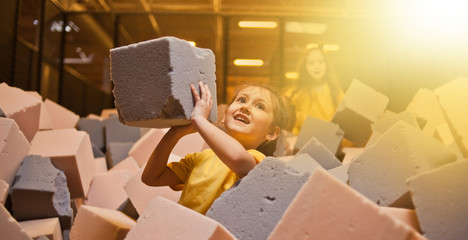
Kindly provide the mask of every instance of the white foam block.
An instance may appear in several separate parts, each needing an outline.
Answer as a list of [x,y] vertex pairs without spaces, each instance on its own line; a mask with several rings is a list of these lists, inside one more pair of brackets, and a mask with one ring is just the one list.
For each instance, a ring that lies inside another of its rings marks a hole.
[[342,161],[342,164],[348,164],[365,149],[362,147],[346,147],[342,149],[342,151],[345,155]]
[[468,157],[468,127],[466,123],[468,122],[468,111],[466,111],[466,104],[468,101],[468,78],[460,77],[434,90],[434,92],[437,96],[440,104],[442,107],[450,125],[454,132],[453,135],[457,137],[455,139],[458,146],[463,153],[464,157]]
[[299,154],[305,153],[309,155],[321,165],[326,170],[337,167],[341,165],[341,162],[337,159],[335,155],[328,150],[325,146],[314,137],[313,137],[296,153]]
[[404,121],[408,123],[416,128],[419,128],[418,124],[412,112],[404,111],[397,114],[392,114],[394,115],[379,118],[378,120],[371,124],[372,134],[367,144],[367,145],[371,145],[372,144],[384,133],[392,126],[399,121]]
[[75,129],[58,129],[60,130],[41,131],[37,133],[31,143],[30,154],[50,157],[52,163],[55,167],[64,171],[67,179],[67,184],[72,198],[76,198],[85,197],[89,188],[90,184],[95,172],[95,164],[89,135],[83,131],[78,131]]
[[220,223],[193,210],[162,197],[156,197],[152,199],[138,219],[136,225],[132,227],[126,238],[128,240],[148,240],[155,239],[155,235],[159,239],[178,239],[182,240],[189,239],[207,239],[211,240],[222,239],[235,239],[233,235],[224,227]]
[[367,85],[355,79],[354,79],[348,88],[343,99],[338,106],[332,119],[332,122],[339,124],[340,128],[345,132],[344,137],[354,143],[359,147],[365,146],[372,132],[370,125],[378,119],[380,115],[384,113],[389,101],[389,98],[381,93],[373,89]]
[[464,160],[451,163],[434,170],[425,172],[408,179],[408,184],[415,208],[421,227],[423,233],[429,239],[465,239],[468,235],[468,228],[465,227],[468,220],[468,208],[465,206],[468,201],[468,160]]
[[24,221],[18,222],[23,229],[31,238],[36,239],[40,237],[40,236],[44,236],[51,240],[62,240],[62,234],[59,219],[57,218],[47,218],[41,219]]
[[307,173],[311,173],[316,168],[321,166],[315,159],[308,154],[304,153],[300,153],[295,155],[294,156],[294,157],[288,161],[287,160],[286,165],[296,170],[302,174]]
[[[208,85],[213,97],[213,106],[217,106],[216,95],[215,57],[211,50],[191,46],[187,41],[173,37],[163,37],[116,48],[110,50],[111,72],[111,79],[115,85],[113,91],[120,121],[129,126],[164,128],[172,126],[189,124],[194,104],[190,87],[192,83],[198,90],[198,82],[202,81]],[[217,113],[217,108],[213,107],[210,113],[209,120],[216,123]]]
[[338,180],[321,168],[317,168],[300,190],[268,238],[268,240],[285,239],[346,239],[350,240],[373,239],[391,240],[424,239],[421,235],[412,228],[382,211],[379,207],[345,184]]
[[120,211],[90,206],[82,205],[79,209],[70,232],[70,240],[92,239],[107,240],[124,239],[128,232],[136,223],[135,221]]
[[[420,130],[403,121],[399,121],[378,139],[376,143],[364,149],[364,151],[351,162],[348,171],[349,181],[349,185],[373,201],[382,206],[389,206],[408,192],[408,188],[405,182],[407,178],[422,172],[433,169],[456,160],[456,155],[440,142],[426,135]],[[391,205],[397,207],[410,207],[411,203],[402,201],[400,206]]]
[[8,185],[12,186],[15,176],[16,172],[20,165],[23,159],[28,153],[30,149],[30,144],[29,142],[20,130],[15,120],[6,118],[0,118],[0,167],[0,179],[5,181]]
[[41,101],[35,97],[19,88],[9,86],[5,83],[0,83],[0,108],[3,112],[6,117],[10,118],[15,120],[19,128],[27,139],[31,141],[34,136],[39,129],[40,115],[41,105],[42,101]]
[[337,179],[347,184],[348,182],[348,174],[347,172],[349,168],[349,164],[344,164],[339,166],[328,170],[328,172],[332,175]]
[[336,154],[336,153],[344,135],[343,131],[338,124],[327,121],[322,120],[311,116],[308,116],[305,120],[300,132],[295,143],[295,149],[301,149],[309,142],[311,138],[315,138],[325,146],[332,154]]

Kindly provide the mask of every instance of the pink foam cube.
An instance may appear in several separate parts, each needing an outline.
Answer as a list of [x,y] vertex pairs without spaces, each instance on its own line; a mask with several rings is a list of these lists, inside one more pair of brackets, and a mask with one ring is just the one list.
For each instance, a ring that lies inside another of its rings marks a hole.
[[0,175],[0,179],[5,181],[8,185],[12,186],[15,176],[16,172],[20,165],[23,159],[28,153],[30,149],[30,144],[29,142],[20,130],[16,122],[12,119],[4,118],[0,118]]
[[91,144],[89,136],[86,132],[73,129],[61,129],[57,130],[43,131],[38,132],[32,141],[31,144],[30,154],[39,155],[49,157],[55,167],[64,171],[67,179],[67,184],[72,198],[76,198],[85,197],[88,191],[90,184],[95,172],[95,161],[93,156]]
[[32,240],[19,224],[10,214],[3,204],[0,204],[0,231],[1,235],[0,235],[2,239],[28,240]]
[[195,211],[162,197],[154,197],[146,207],[140,217],[127,235],[127,240],[140,240],[163,239],[178,239],[182,240],[189,239],[200,239],[215,240],[220,239],[227,240],[235,238],[227,229],[218,222]]
[[60,225],[60,222],[58,218],[46,218],[42,219],[23,221],[19,222],[20,225],[27,234],[34,239],[41,237],[39,236],[44,236],[51,240],[62,240],[62,233]]
[[90,206],[82,205],[79,209],[70,232],[70,240],[79,240],[83,239],[90,240],[121,240],[125,238],[129,230],[135,225],[135,221],[120,211]]
[[40,113],[41,105],[42,101],[38,100],[37,98],[26,92],[18,88],[9,86],[5,83],[0,83],[0,108],[3,112],[7,118],[10,118],[15,120],[19,128],[30,142],[34,136],[39,129]]
[[269,240],[284,239],[346,239],[350,240],[373,239],[389,240],[424,239],[419,233],[412,228],[382,211],[378,206],[321,168],[317,168],[300,190],[283,215],[281,220],[276,226],[268,238]]
[[127,170],[117,170],[119,171],[114,171],[96,175],[93,180],[91,184],[90,188],[88,192],[87,198],[84,202],[85,205],[111,209],[117,210],[128,198],[128,197],[124,189],[125,185],[131,176]]

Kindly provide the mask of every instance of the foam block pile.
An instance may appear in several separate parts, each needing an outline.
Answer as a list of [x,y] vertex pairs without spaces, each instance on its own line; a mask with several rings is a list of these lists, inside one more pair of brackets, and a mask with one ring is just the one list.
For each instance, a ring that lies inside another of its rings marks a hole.
[[[308,118],[298,136],[285,132],[278,147],[293,147],[295,154],[267,157],[246,176],[219,197],[204,216],[176,203],[181,194],[167,187],[148,187],[139,180],[146,161],[168,128],[149,128],[130,126],[119,121],[124,111],[116,109],[106,109],[99,115],[91,115],[77,119],[75,114],[55,103],[50,104],[37,93],[26,92],[2,83],[0,87],[0,108],[4,114],[0,119],[0,231],[1,239],[190,239],[431,239],[466,239],[468,231],[464,223],[468,222],[468,208],[464,207],[468,199],[468,130],[465,125],[468,115],[461,104],[468,101],[468,79],[458,78],[434,90],[422,89],[417,92],[405,111],[394,113],[386,109],[388,98],[358,80],[354,81],[331,122]],[[199,134],[195,133],[180,139],[168,161],[179,161],[185,154],[201,151],[208,147]],[[177,77],[161,83],[161,88],[154,88],[154,95],[160,96],[180,90],[170,84]],[[174,125],[181,124],[180,119],[170,117],[163,120],[164,124]],[[180,67],[187,62],[174,63],[171,77],[177,76]],[[147,116],[135,114],[133,122],[148,121]],[[178,47],[169,47],[165,53],[170,60]],[[119,53],[139,52],[137,45]],[[194,103],[180,101],[188,110]],[[131,87],[132,82],[122,82],[121,88]],[[354,145],[343,148],[344,140]],[[165,42],[171,46],[173,39]]]

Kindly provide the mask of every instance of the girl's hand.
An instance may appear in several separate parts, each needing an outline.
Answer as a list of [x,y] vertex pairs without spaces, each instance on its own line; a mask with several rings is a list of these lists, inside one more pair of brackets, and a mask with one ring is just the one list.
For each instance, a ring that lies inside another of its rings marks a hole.
[[207,84],[203,84],[200,80],[199,85],[200,91],[200,95],[197,91],[193,85],[192,83],[191,86],[191,90],[194,98],[195,104],[194,108],[192,112],[191,117],[192,122],[194,122],[197,118],[201,118],[208,119],[212,106],[213,102],[211,93]]

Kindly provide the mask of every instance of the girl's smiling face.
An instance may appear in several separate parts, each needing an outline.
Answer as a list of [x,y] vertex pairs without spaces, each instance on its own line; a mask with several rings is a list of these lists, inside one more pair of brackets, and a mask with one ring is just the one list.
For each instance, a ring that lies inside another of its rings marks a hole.
[[310,51],[305,62],[307,71],[310,76],[318,83],[320,83],[325,75],[326,71],[326,61],[324,55],[318,50],[314,50]]
[[257,86],[249,86],[239,91],[233,102],[229,106],[226,110],[223,123],[227,133],[237,140],[247,149],[255,149],[266,140],[274,140],[276,137],[275,132],[275,128],[272,127],[274,112],[274,106],[270,92]]

